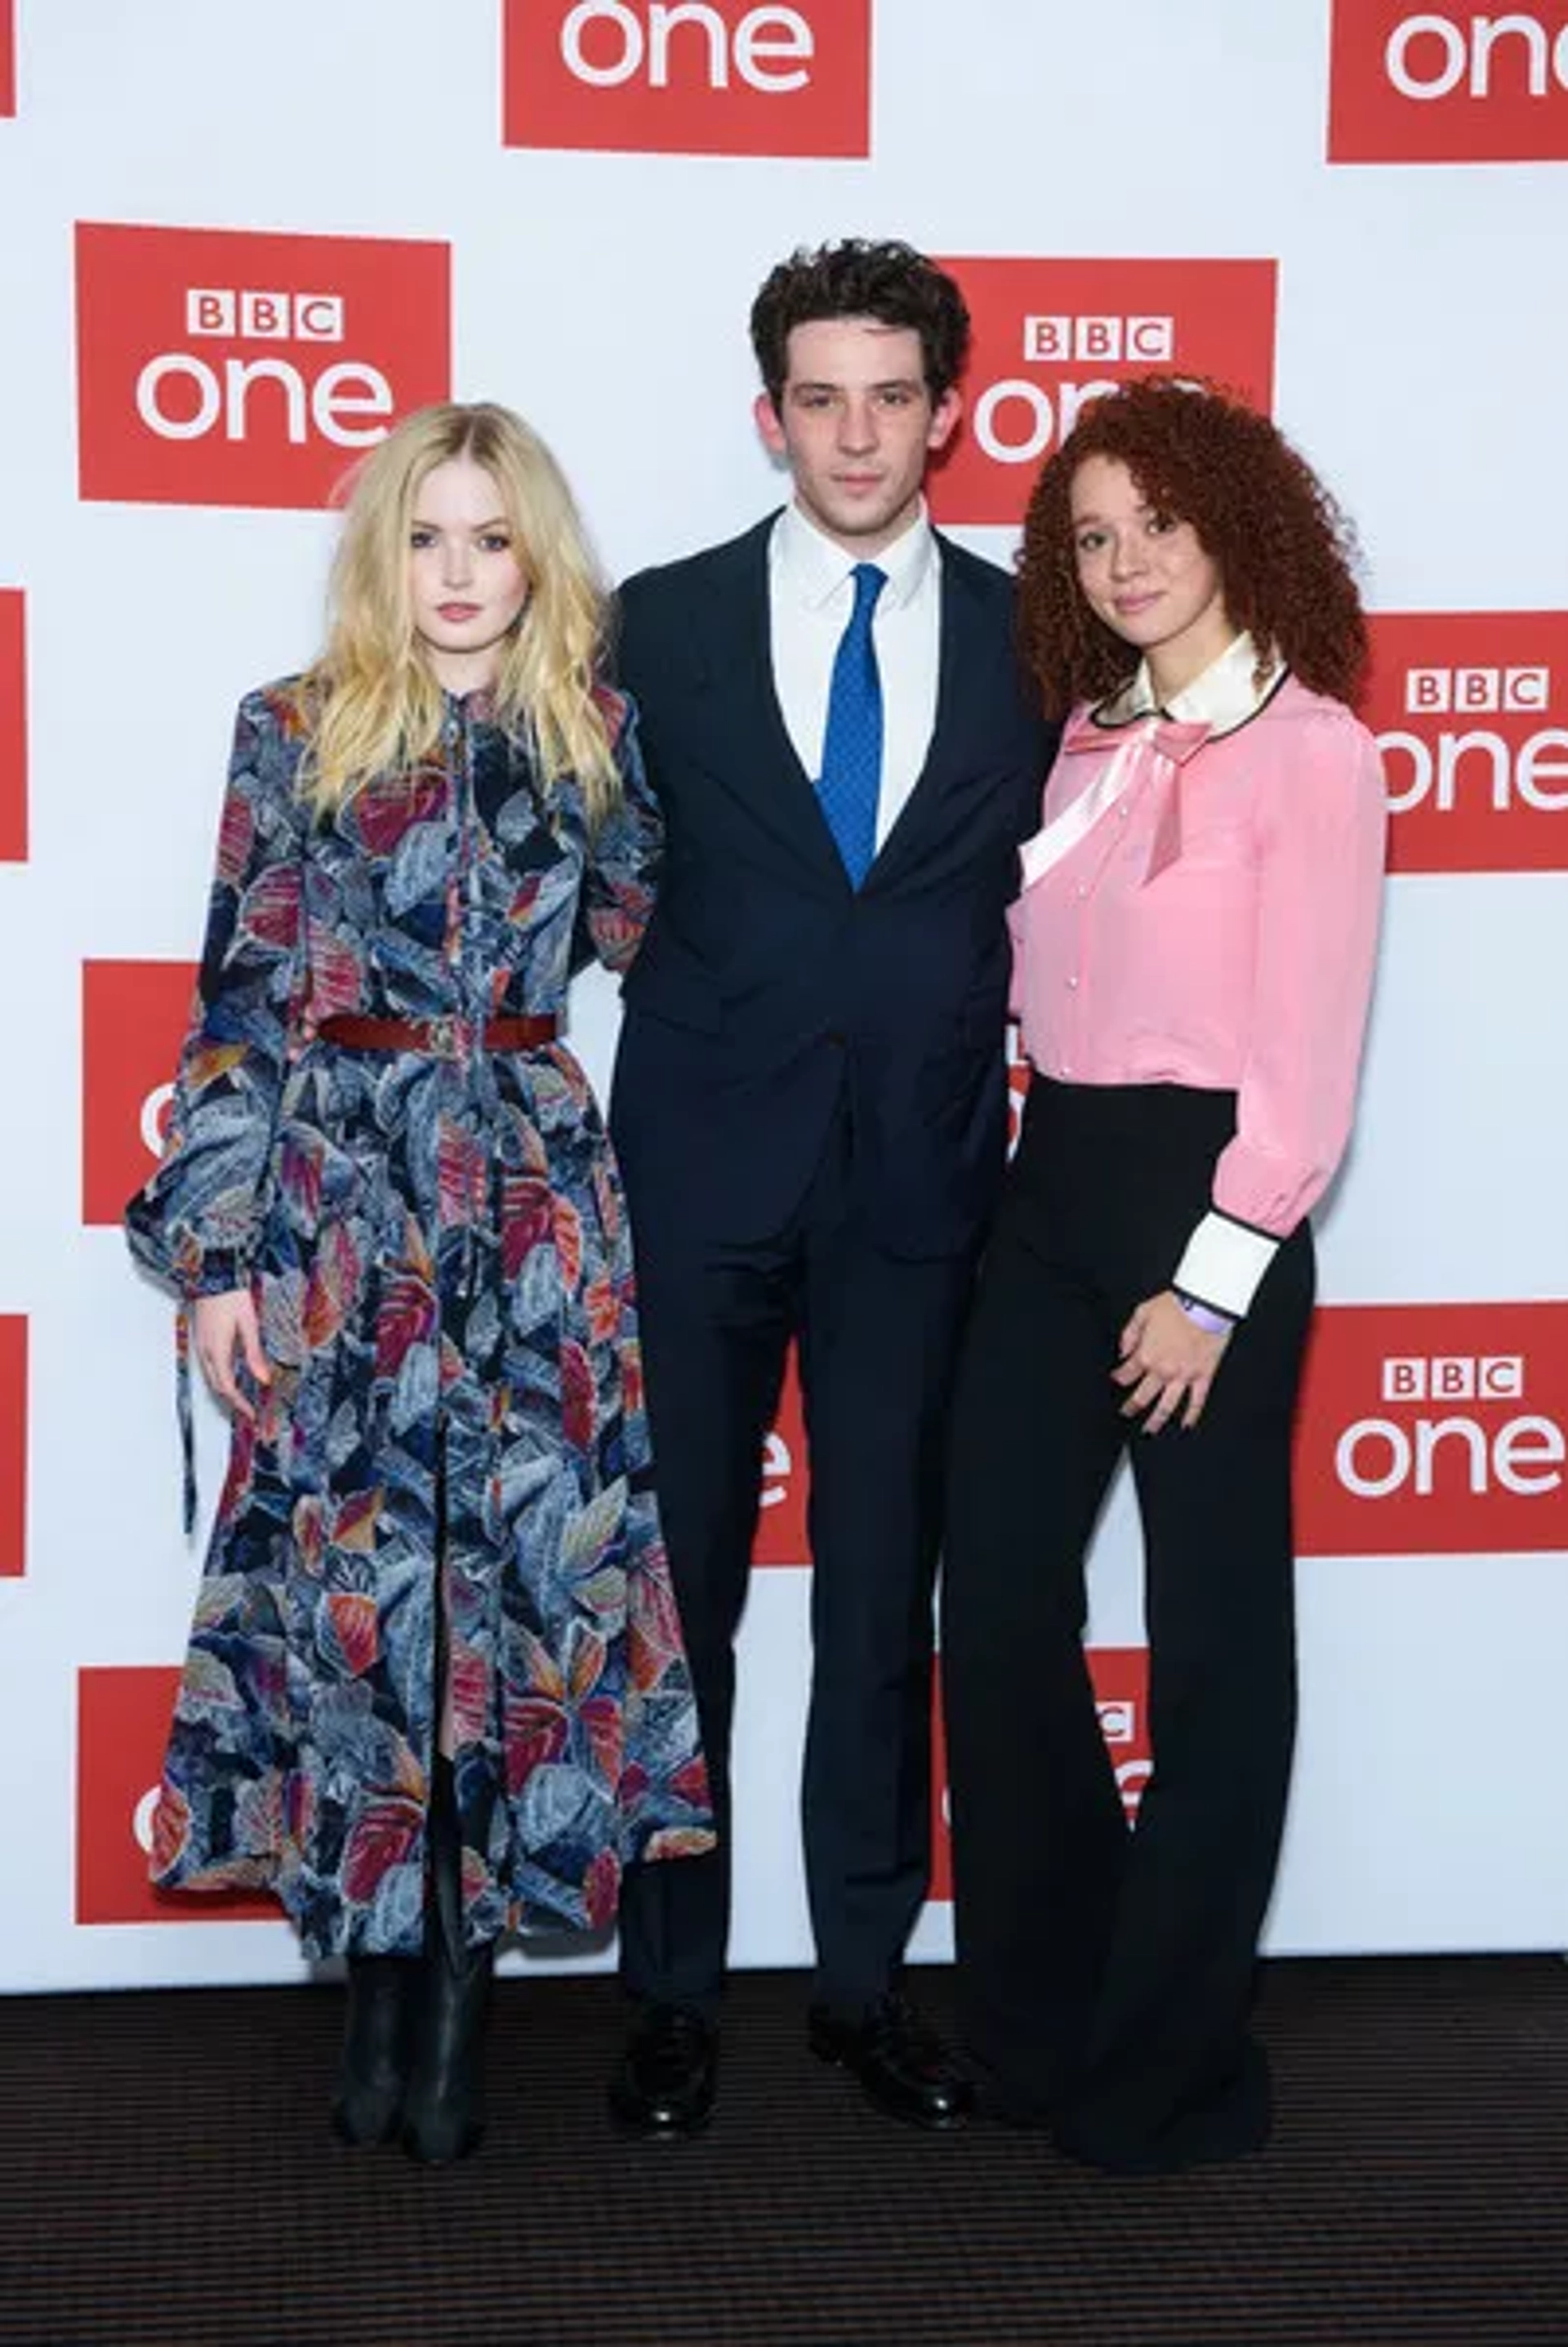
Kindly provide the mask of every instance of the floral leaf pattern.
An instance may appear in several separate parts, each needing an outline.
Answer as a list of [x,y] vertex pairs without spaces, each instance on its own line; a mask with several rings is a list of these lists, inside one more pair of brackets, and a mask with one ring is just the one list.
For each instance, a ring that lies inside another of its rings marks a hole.
[[422,1943],[426,1806],[439,1716],[433,1664],[444,1606],[468,1935],[604,1923],[626,1863],[712,1846],[708,1783],[651,1481],[629,1240],[611,1146],[584,1075],[564,1044],[519,1054],[351,1053],[321,1039],[318,1020],[335,1012],[453,1020],[463,1037],[487,1014],[561,1013],[570,971],[591,953],[624,969],[647,921],[660,835],[625,704],[608,703],[626,797],[596,835],[569,780],[545,809],[526,749],[501,733],[481,698],[449,702],[441,757],[362,789],[328,823],[311,819],[295,786],[305,735],[285,685],[249,695],[239,712],[198,992],[160,1167],[127,1212],[131,1248],[145,1268],[187,1296],[251,1285],[275,1373],[255,1427],[239,1426],[202,1580],[153,1830],[154,1878],[186,1890],[270,1882],[298,1923],[310,1953],[414,1952]]

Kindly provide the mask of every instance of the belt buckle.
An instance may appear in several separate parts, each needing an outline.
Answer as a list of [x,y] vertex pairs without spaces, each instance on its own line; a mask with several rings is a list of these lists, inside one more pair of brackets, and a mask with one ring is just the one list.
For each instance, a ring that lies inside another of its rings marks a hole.
[[441,1015],[427,1020],[428,1048],[434,1057],[454,1061],[459,1055],[458,1020],[451,1015]]

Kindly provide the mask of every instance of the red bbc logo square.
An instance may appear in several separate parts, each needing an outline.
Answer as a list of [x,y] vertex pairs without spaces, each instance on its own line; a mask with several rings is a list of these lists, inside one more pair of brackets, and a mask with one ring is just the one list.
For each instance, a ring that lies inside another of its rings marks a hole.
[[1375,615],[1370,621],[1373,660],[1366,716],[1382,750],[1390,813],[1390,868],[1395,872],[1568,870],[1568,612]]
[[1564,1465],[1568,1451],[1568,1301],[1531,1303],[1337,1307],[1318,1312],[1308,1353],[1296,1439],[1296,1545],[1300,1554],[1503,1553],[1568,1551],[1568,1506],[1564,1502]]
[[[1121,1649],[1089,1649],[1087,1657],[1096,1696],[1102,1731],[1115,1769],[1129,1824],[1135,1823],[1143,1792],[1153,1768],[1147,1704],[1148,1655],[1145,1647]],[[932,1874],[928,1897],[934,1901],[950,1901],[953,1894],[945,1732],[939,1698],[933,1717]]]
[[0,1315],[0,1577],[22,1575],[25,1568],[26,1498],[28,1435],[28,1327],[24,1316]]
[[521,148],[780,157],[866,157],[870,154],[871,0],[795,0],[792,5],[756,5],[756,0],[504,0],[504,141]]
[[972,350],[962,386],[966,404],[963,425],[930,477],[931,504],[937,519],[964,525],[1018,523],[1041,463],[1071,431],[1083,404],[1127,380],[1156,372],[1215,377],[1266,412],[1273,399],[1277,265],[1263,260],[1082,260],[969,258],[944,261],[962,287],[973,321]]
[[170,1893],[155,1890],[147,1877],[155,1811],[167,1740],[180,1676],[176,1667],[86,1667],[78,1672],[76,1904],[77,1924],[278,1921],[281,1910],[270,1896],[258,1893]]
[[15,51],[15,22],[13,0],[0,0],[0,117],[15,116],[16,108]]
[[1568,159],[1568,19],[1559,3],[1491,14],[1416,11],[1403,0],[1333,0],[1328,154],[1330,162],[1416,164]]
[[82,1218],[86,1225],[117,1225],[130,1198],[158,1164],[178,1058],[189,1023],[197,972],[193,964],[91,961],[83,965],[83,1190]]
[[324,507],[350,466],[407,411],[447,397],[450,380],[450,250],[444,243],[87,223],[76,226],[76,301],[80,496],[87,500],[300,508]]
[[798,1362],[794,1348],[790,1349],[773,1428],[765,1440],[758,1520],[752,1558],[755,1565],[806,1566],[811,1563],[806,1516],[809,1488],[808,1460]]
[[26,859],[28,846],[27,714],[25,597],[19,589],[0,589],[0,862],[19,862]]

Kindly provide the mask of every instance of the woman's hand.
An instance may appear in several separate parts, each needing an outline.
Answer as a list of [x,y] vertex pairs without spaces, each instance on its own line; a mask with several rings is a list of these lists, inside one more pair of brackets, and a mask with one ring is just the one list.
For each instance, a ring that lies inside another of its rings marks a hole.
[[1139,1304],[1120,1335],[1121,1363],[1111,1372],[1117,1384],[1131,1389],[1121,1413],[1128,1418],[1146,1413],[1144,1432],[1158,1433],[1180,1408],[1183,1429],[1197,1424],[1228,1340],[1228,1333],[1210,1333],[1193,1322],[1171,1291],[1166,1290]]
[[257,1386],[269,1385],[272,1373],[262,1349],[254,1299],[247,1288],[194,1298],[192,1312],[194,1350],[209,1386],[219,1401],[246,1419],[255,1419],[255,1407],[239,1386],[236,1377],[236,1351]]

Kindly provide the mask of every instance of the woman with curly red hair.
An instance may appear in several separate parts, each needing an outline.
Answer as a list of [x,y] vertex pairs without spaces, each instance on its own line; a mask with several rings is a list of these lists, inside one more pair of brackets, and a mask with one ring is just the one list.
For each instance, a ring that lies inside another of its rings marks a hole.
[[[1268,420],[1209,388],[1163,378],[1132,384],[1090,405],[1035,485],[1021,558],[1021,627],[1048,710],[1072,712],[1013,908],[1015,1009],[1033,1077],[970,1331],[956,1405],[943,1632],[959,1956],[969,2036],[1003,2116],[1051,2127],[1064,2151],[1109,2170],[1156,2170],[1245,2154],[1268,2135],[1268,2066],[1247,2025],[1255,1951],[1276,1868],[1296,1719],[1289,1434],[1315,1279],[1308,1214],[1336,1169],[1350,1124],[1379,922],[1386,813],[1377,744],[1350,712],[1367,653],[1345,523],[1308,466]],[[1084,1655],[1086,1546],[1122,1448],[1129,1447],[1145,1540],[1153,1772],[1130,1830]]]

